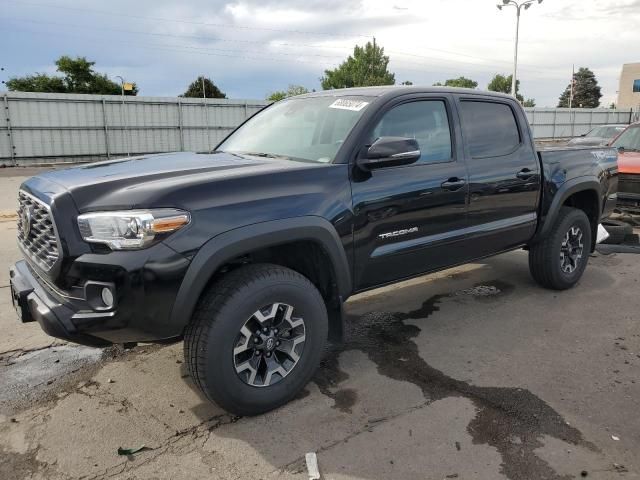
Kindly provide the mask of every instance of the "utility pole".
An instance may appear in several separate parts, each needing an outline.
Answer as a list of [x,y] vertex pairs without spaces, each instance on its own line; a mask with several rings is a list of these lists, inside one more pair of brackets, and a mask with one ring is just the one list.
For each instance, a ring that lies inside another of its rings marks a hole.
[[530,0],[520,3],[514,0],[502,0],[502,4],[498,4],[497,7],[500,11],[504,6],[512,6],[516,8],[516,30],[515,37],[514,60],[512,80],[511,94],[517,98],[517,72],[518,54],[519,32],[519,26],[521,11],[522,9],[526,10],[531,7],[532,4],[537,1],[538,5],[544,0]]
[[569,107],[571,110],[572,106],[574,92],[575,72],[575,65],[572,65],[572,73],[570,87]]

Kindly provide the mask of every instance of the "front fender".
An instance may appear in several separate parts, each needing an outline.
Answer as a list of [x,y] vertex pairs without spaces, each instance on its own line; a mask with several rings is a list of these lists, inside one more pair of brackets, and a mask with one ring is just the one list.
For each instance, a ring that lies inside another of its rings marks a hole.
[[339,293],[342,298],[348,298],[352,289],[350,270],[345,250],[333,225],[324,218],[316,216],[303,216],[254,224],[228,231],[213,238],[203,245],[191,262],[178,293],[171,314],[170,321],[177,331],[181,331],[189,322],[201,294],[216,270],[230,260],[255,250],[301,240],[310,240],[319,243],[328,255],[332,264]]

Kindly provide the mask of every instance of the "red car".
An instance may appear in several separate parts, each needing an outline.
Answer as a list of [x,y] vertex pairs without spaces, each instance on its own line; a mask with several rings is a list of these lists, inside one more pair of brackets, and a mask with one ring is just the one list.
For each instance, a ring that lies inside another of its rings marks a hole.
[[640,214],[640,123],[636,123],[629,126],[615,139],[611,145],[618,149],[618,167],[619,173],[618,180],[618,198],[617,207],[622,210],[632,213]]

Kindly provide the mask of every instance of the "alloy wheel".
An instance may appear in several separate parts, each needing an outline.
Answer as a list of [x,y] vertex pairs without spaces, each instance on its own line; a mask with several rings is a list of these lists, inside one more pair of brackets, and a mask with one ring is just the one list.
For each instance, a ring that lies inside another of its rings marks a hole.
[[243,382],[253,387],[265,387],[270,386],[284,379],[295,367],[300,359],[304,348],[306,330],[303,318],[294,316],[294,307],[285,303],[278,302],[266,306],[254,312],[241,328],[236,340],[233,353],[235,371]]
[[583,255],[584,247],[582,240],[583,240],[583,233],[580,228],[576,226],[572,226],[566,233],[561,245],[560,252],[560,256],[561,268],[564,273],[571,274],[577,269]]

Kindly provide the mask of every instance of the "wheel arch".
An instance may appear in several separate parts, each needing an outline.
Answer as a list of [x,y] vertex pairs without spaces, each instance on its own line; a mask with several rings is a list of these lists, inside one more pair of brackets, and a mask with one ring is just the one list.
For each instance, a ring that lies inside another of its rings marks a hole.
[[[171,313],[170,320],[176,331],[182,332],[189,322],[202,293],[216,276],[222,274],[221,269],[242,265],[243,259],[255,254],[265,258],[266,252],[277,251],[283,259],[282,253],[293,251],[324,255],[328,265],[323,265],[319,270],[329,268],[330,281],[336,289],[330,294],[321,290],[326,303],[330,321],[330,332],[332,336],[340,336],[342,329],[342,303],[351,293],[352,289],[350,268],[345,250],[333,225],[324,218],[316,216],[305,216],[259,223],[232,230],[212,238],[199,250],[193,259],[182,282]],[[277,261],[273,263],[289,267],[308,277],[312,273],[309,269],[299,268],[284,261]]]
[[594,250],[596,243],[597,229],[602,209],[602,204],[601,185],[597,178],[593,177],[579,177],[568,181],[561,186],[554,195],[553,200],[546,214],[543,218],[543,222],[535,239],[536,241],[548,235],[555,222],[560,210],[564,206],[568,206],[579,209],[585,212],[590,222],[592,237],[591,251]]

